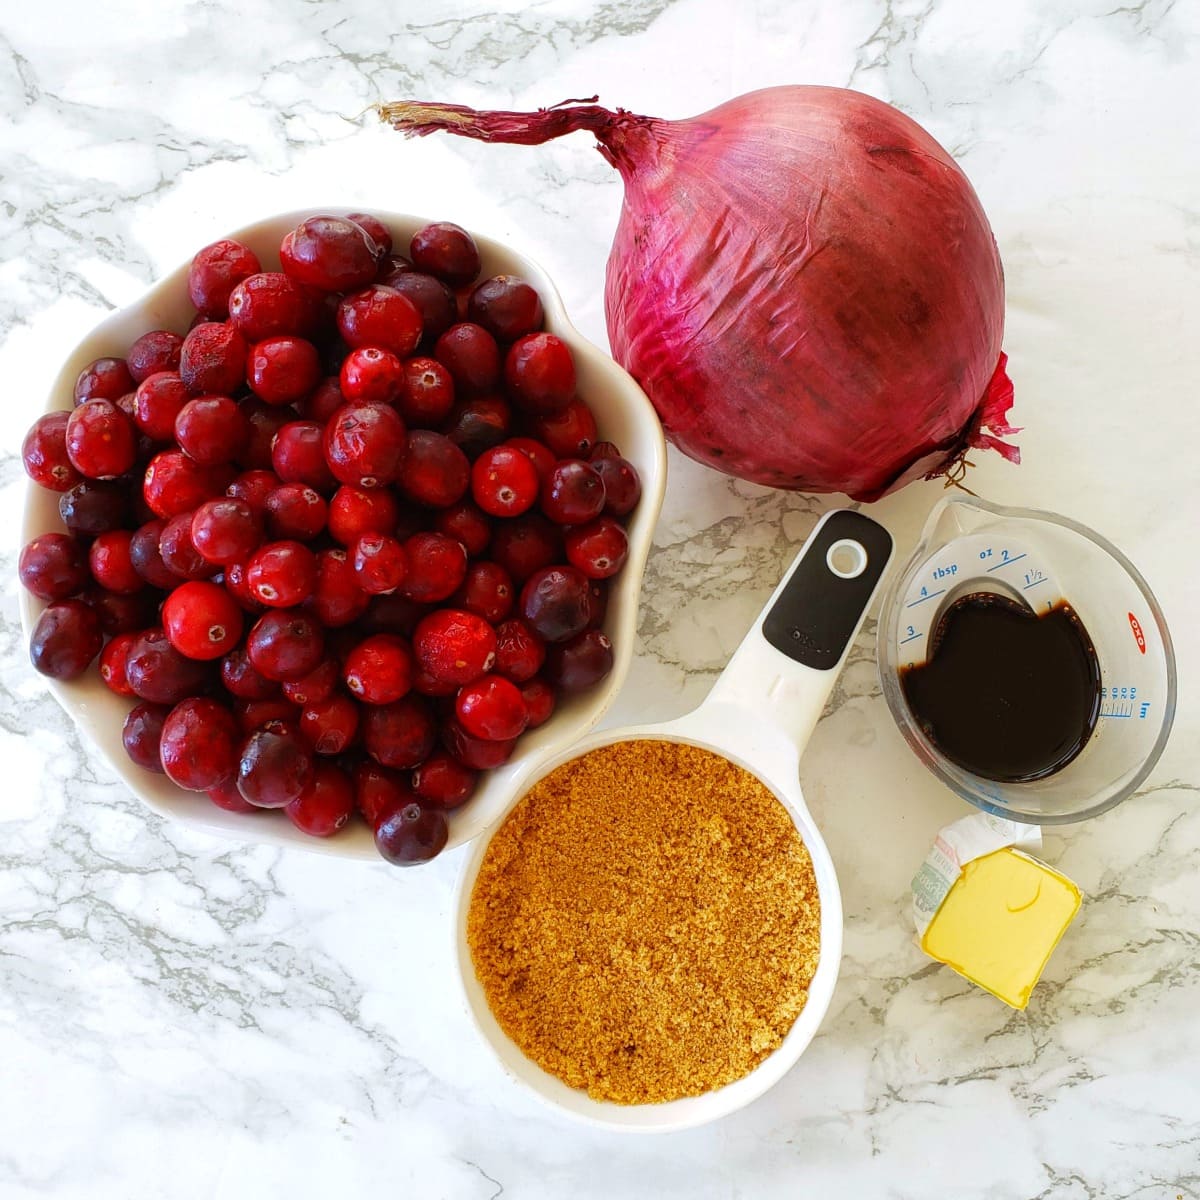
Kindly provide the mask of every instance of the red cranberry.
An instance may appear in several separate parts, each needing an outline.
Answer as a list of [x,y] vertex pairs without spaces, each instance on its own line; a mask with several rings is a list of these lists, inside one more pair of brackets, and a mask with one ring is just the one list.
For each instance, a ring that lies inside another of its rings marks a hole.
[[469,556],[479,556],[488,548],[492,534],[492,527],[489,519],[471,499],[464,499],[457,504],[437,512],[434,518],[435,531],[456,539],[464,545]]
[[409,866],[429,861],[444,849],[448,836],[448,829],[444,813],[413,802],[385,816],[375,830],[375,842],[380,855],[393,865]]
[[451,374],[457,392],[465,396],[477,396],[489,393],[498,385],[501,373],[501,357],[495,338],[482,326],[469,322],[461,322],[452,326],[439,337],[434,348],[434,356]]
[[195,462],[180,450],[167,450],[158,454],[150,461],[143,479],[143,497],[152,512],[159,517],[167,518],[195,509],[209,499],[221,495],[228,483],[231,472],[222,466],[204,466]]
[[457,308],[454,294],[444,283],[430,275],[415,270],[386,278],[384,283],[410,300],[422,316],[422,341],[425,346],[431,346],[457,319]]
[[225,396],[203,396],[188,401],[175,418],[174,435],[179,447],[201,465],[216,465],[236,460],[248,443],[251,431],[248,419],[234,400]]
[[106,399],[114,402],[136,386],[125,359],[112,357],[101,357],[88,364],[80,373],[74,386],[74,402],[77,406],[91,399]]
[[144,334],[133,343],[127,355],[127,366],[134,381],[137,385],[157,372],[177,372],[183,338],[177,334],[166,330],[154,330]]
[[268,679],[256,670],[243,647],[239,647],[226,654],[221,663],[221,680],[225,690],[236,698],[250,700],[263,700],[277,698],[280,694],[280,685],[276,682]]
[[372,831],[387,817],[399,809],[414,801],[415,797],[407,780],[397,772],[381,766],[371,761],[363,761],[355,765],[353,773],[356,807]]
[[170,593],[163,605],[162,620],[165,633],[174,648],[189,658],[200,660],[219,658],[233,649],[240,640],[243,629],[243,614],[236,602],[222,586],[208,582],[192,581],[183,584]]
[[489,548],[491,558],[505,568],[516,584],[522,584],[536,571],[563,559],[562,532],[540,513],[529,512],[513,520],[498,523],[494,530]]
[[454,381],[448,370],[434,358],[418,357],[404,361],[401,390],[395,401],[396,408],[408,424],[421,427],[431,427],[439,425],[449,416],[455,401]]
[[399,397],[404,379],[404,369],[400,359],[389,350],[373,346],[351,350],[342,363],[339,376],[340,388],[348,403],[393,405]]
[[59,680],[70,680],[82,674],[100,651],[104,639],[99,618],[89,606],[80,600],[68,599],[50,604],[40,615],[31,637],[30,650],[32,664],[40,673]]
[[509,275],[498,275],[482,282],[471,293],[468,303],[468,316],[470,320],[484,327],[499,341],[511,342],[541,329],[544,318],[543,308],[536,290],[521,278]]
[[176,577],[173,584],[178,584],[180,579],[199,580],[211,578],[217,571],[217,567],[200,555],[191,537],[192,513],[183,513],[171,518],[163,527],[159,541],[159,554],[164,566]]
[[418,666],[413,677],[413,691],[421,695],[433,698],[446,698],[455,695],[458,689],[456,684],[437,679],[422,668]]
[[403,546],[393,538],[378,533],[366,533],[359,537],[353,548],[353,565],[359,587],[370,595],[384,594],[394,591],[405,579],[408,569],[407,556]]
[[545,443],[559,458],[587,457],[598,436],[595,419],[590,409],[581,399],[575,398],[559,412],[534,417],[530,423],[533,436]]
[[372,758],[383,766],[401,769],[412,768],[424,760],[436,745],[437,727],[428,702],[421,697],[411,693],[390,704],[365,706],[361,711],[362,730],[365,747]]
[[234,479],[226,489],[226,495],[245,502],[256,515],[265,519],[268,497],[283,482],[273,471],[262,469],[246,470]]
[[409,357],[416,348],[422,334],[422,315],[411,300],[394,289],[377,284],[372,284],[362,290],[348,295],[341,300],[337,313],[338,328],[346,344],[353,348],[373,346],[389,351],[400,359]]
[[272,608],[291,608],[307,599],[315,590],[317,575],[317,563],[313,551],[298,541],[278,541],[265,544],[256,551],[247,564],[247,579],[250,592],[260,602]]
[[341,673],[337,660],[331,656],[325,658],[312,672],[298,680],[285,681],[282,685],[282,693],[287,700],[302,707],[324,701],[333,694],[341,678]]
[[445,535],[431,532],[418,532],[407,539],[404,545],[409,570],[401,587],[403,594],[421,603],[434,603],[446,599],[456,591],[464,579],[467,566],[467,552],[460,542]]
[[146,583],[135,569],[131,556],[132,531],[127,530],[112,530],[99,535],[89,548],[88,559],[92,576],[98,584],[110,591],[122,594],[129,594],[140,590]]
[[483,511],[495,516],[507,517],[516,516],[530,509],[537,500],[539,492],[539,477],[533,460],[520,449],[507,445],[500,445],[484,451],[476,460],[471,469],[471,489],[474,500]]
[[512,411],[507,402],[501,396],[486,396],[456,403],[442,431],[473,460],[486,450],[503,442],[509,435],[512,425]]
[[162,629],[148,629],[139,634],[137,641],[130,649],[126,662],[126,673],[129,684],[139,698],[161,704],[172,704],[203,691],[211,678],[207,663],[186,657],[173,647]]
[[311,541],[325,528],[327,517],[327,504],[323,497],[312,488],[302,483],[296,482],[284,484],[272,491],[267,499],[267,522],[272,538]]
[[519,338],[508,351],[504,365],[505,384],[509,393],[522,409],[533,414],[551,414],[561,412],[575,396],[576,374],[571,350],[562,340],[550,333],[533,333]]
[[227,496],[207,501],[199,506],[191,517],[189,529],[191,542],[202,559],[207,563],[224,565],[246,561],[261,543],[263,533],[261,520],[250,504],[243,500]]
[[412,785],[414,792],[422,804],[441,810],[449,810],[459,807],[469,799],[478,781],[478,773],[464,766],[444,751],[434,751],[412,773]]
[[249,735],[241,747],[237,770],[238,788],[245,800],[261,808],[282,808],[301,795],[311,780],[314,770],[313,758],[306,744],[292,728],[281,722],[273,722]]
[[423,618],[414,631],[412,646],[417,664],[436,680],[458,686],[469,684],[492,669],[496,653],[496,634],[490,625],[478,615],[463,610],[440,609]]
[[244,384],[248,346],[244,338],[233,324],[222,322],[209,322],[195,326],[185,337],[181,350],[179,374],[192,394],[230,395]]
[[268,679],[282,682],[302,678],[315,669],[324,656],[324,638],[320,625],[301,610],[272,610],[262,615],[247,636],[246,649],[251,662],[257,671]]
[[323,701],[314,702],[304,708],[299,719],[299,726],[301,734],[316,753],[322,755],[339,755],[350,746],[357,732],[359,720],[359,707],[355,701],[341,693],[335,693]]
[[128,757],[137,765],[144,769],[158,773],[163,773],[160,754],[160,745],[164,721],[171,711],[169,705],[143,702],[131,709],[124,721],[122,739]]
[[285,236],[280,247],[280,258],[283,269],[290,277],[302,284],[329,292],[343,292],[366,285],[375,278],[379,248],[362,227],[347,219],[333,216],[316,216],[306,220]]
[[195,255],[188,272],[187,288],[190,300],[201,316],[213,320],[224,320],[228,313],[228,303],[232,289],[244,279],[260,271],[261,267],[257,257],[249,247],[232,239],[224,239],[207,246]]
[[435,276],[455,288],[470,283],[478,276],[481,264],[478,248],[470,234],[460,226],[449,222],[438,222],[425,226],[414,234],[410,243],[410,258],[417,269]]
[[589,616],[588,579],[572,566],[553,566],[536,571],[526,582],[520,596],[520,614],[535,632],[547,642],[564,642],[574,637],[586,628]]
[[628,553],[628,539],[623,527],[611,517],[602,516],[584,525],[567,530],[564,538],[566,554],[569,562],[591,579],[604,579],[616,574],[625,563]]
[[67,599],[84,587],[88,578],[88,556],[79,542],[66,534],[53,532],[37,536],[22,549],[19,559],[19,577],[22,584],[28,591],[41,600],[51,602]]
[[511,577],[499,564],[484,559],[469,563],[463,583],[454,596],[451,602],[454,607],[475,613],[494,625],[503,620],[509,615],[515,601],[515,595]]
[[316,347],[308,340],[289,335],[282,335],[259,341],[251,347],[246,364],[246,379],[252,391],[266,403],[277,406],[295,403],[315,389],[322,376],[320,360]]
[[273,465],[272,451],[276,435],[295,418],[295,411],[287,406],[273,407],[252,396],[241,403],[242,410],[250,425],[250,438],[236,461],[247,470],[271,469]]
[[536,728],[545,723],[553,713],[556,702],[556,694],[554,689],[545,679],[537,677],[521,685],[521,690],[529,715],[528,729]]
[[501,622],[496,629],[497,646],[494,671],[519,684],[526,682],[534,677],[541,668],[546,656],[545,642],[519,617]]
[[94,536],[109,530],[124,527],[129,523],[130,499],[125,488],[119,482],[83,480],[61,494],[59,500],[59,514],[64,524],[71,533],[86,536]]
[[85,477],[96,479],[112,479],[130,470],[136,462],[136,441],[134,423],[111,401],[103,399],[90,399],[77,406],[69,417],[66,432],[66,450],[71,464]]
[[584,632],[562,645],[551,646],[548,651],[545,675],[562,694],[573,694],[590,688],[611,671],[613,663],[613,650],[611,641],[602,631],[593,629]]
[[79,483],[82,477],[71,464],[66,450],[66,430],[71,415],[66,412],[51,412],[37,419],[31,427],[22,443],[22,461],[27,475],[37,484],[52,491],[64,492]]
[[455,712],[462,727],[471,736],[494,741],[514,739],[525,729],[529,715],[517,685],[500,675],[488,674],[461,689],[455,702]]
[[391,286],[394,280],[415,270],[411,260],[404,256],[390,251],[384,255],[380,262],[378,272],[378,281],[386,286]]
[[228,708],[214,700],[206,698],[190,698],[182,701],[173,708],[164,723],[161,736],[160,751],[164,771],[173,782],[185,790],[204,791],[217,787],[231,778],[237,768],[240,733],[233,715]]
[[382,260],[391,255],[393,244],[392,234],[386,225],[377,217],[371,214],[355,212],[348,215],[347,219],[365,230],[375,244],[379,258]]
[[285,806],[286,815],[296,827],[310,836],[323,837],[332,836],[347,824],[355,810],[355,793],[350,779],[340,768],[329,762],[318,762],[314,764],[312,778],[300,795]]
[[143,630],[155,622],[158,603],[158,593],[148,588],[129,594],[117,594],[95,586],[81,593],[79,598],[97,614],[103,632],[110,636],[134,630]]
[[265,611],[266,606],[262,605],[253,595],[249,589],[245,562],[228,563],[222,573],[222,581],[226,589],[244,612],[258,615]]
[[641,496],[641,483],[635,468],[620,455],[597,457],[594,447],[590,462],[605,483],[605,512],[616,517],[624,517],[634,510]]
[[402,420],[394,410],[380,405],[348,404],[337,412],[325,429],[325,454],[332,471],[340,482],[366,488],[382,487],[394,483],[401,476],[406,448],[406,431]]
[[457,719],[452,715],[443,720],[440,734],[442,743],[447,752],[461,765],[475,771],[492,769],[502,765],[510,759],[517,744],[518,738],[502,740],[489,740],[472,736],[465,731]]
[[379,634],[368,638],[356,646],[345,658],[343,673],[346,688],[361,702],[372,705],[384,705],[391,704],[407,694],[411,688],[413,656],[407,640],[393,634]]
[[238,789],[236,775],[217,786],[207,791],[208,796],[216,806],[226,811],[244,814],[260,812],[261,810],[245,801]]
[[575,525],[592,520],[603,511],[605,496],[603,480],[593,466],[579,459],[568,459],[557,464],[542,484],[540,502],[543,513],[558,524]]
[[151,375],[140,382],[135,393],[134,410],[134,420],[140,430],[147,436],[155,441],[164,442],[174,438],[177,417],[189,400],[190,394],[183,380],[175,370],[165,370]]
[[343,549],[326,549],[317,555],[317,575],[315,588],[309,604],[323,626],[332,629],[347,625],[359,618],[366,611],[370,598],[359,586],[353,563]]
[[400,480],[400,486],[407,497],[417,503],[432,508],[443,508],[458,502],[467,491],[471,478],[471,465],[462,450],[445,436],[427,429],[415,429],[408,432],[405,468]]
[[507,440],[503,445],[519,450],[527,456],[534,465],[540,485],[549,474],[558,461],[554,453],[544,444],[532,438],[524,437],[515,437]]
[[126,671],[126,665],[129,653],[138,636],[135,632],[130,631],[118,635],[110,640],[100,652],[98,670],[101,679],[107,688],[115,694],[132,698],[135,694],[129,683]]
[[310,395],[296,405],[297,409],[305,419],[324,425],[338,408],[347,402],[340,388],[340,380],[336,374],[324,378]]
[[315,330],[321,308],[313,294],[282,272],[261,272],[241,281],[231,292],[228,305],[229,319],[247,341],[253,343],[277,335],[293,335],[306,336]]
[[295,725],[301,712],[295,705],[281,697],[271,699],[258,701],[239,700],[235,702],[234,707],[240,730],[244,736],[248,736],[256,731],[280,722]]
[[332,492],[338,485],[325,458],[323,426],[310,419],[286,423],[276,434],[272,447],[272,462],[278,478],[283,482],[304,484],[319,492]]

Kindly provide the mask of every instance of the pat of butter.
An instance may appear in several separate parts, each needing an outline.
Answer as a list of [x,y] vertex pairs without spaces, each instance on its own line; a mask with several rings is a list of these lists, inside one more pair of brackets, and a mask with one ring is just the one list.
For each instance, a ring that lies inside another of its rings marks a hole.
[[1081,905],[1081,893],[1073,882],[1050,867],[1009,845],[967,862],[924,931],[920,948],[1016,1009],[1024,1009],[1051,954]]

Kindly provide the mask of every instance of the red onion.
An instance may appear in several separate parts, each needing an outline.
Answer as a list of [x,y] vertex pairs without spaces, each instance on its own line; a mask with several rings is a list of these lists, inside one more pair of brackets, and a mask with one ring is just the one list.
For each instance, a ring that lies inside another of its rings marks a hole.
[[993,448],[1015,463],[1020,453],[994,436],[1018,432],[1004,420],[1013,400],[1001,347],[1004,309],[1003,274],[997,248],[978,198],[960,168],[928,134],[902,112],[866,95],[834,87],[788,86],[753,92],[688,121],[665,121],[575,101],[533,113],[481,112],[449,104],[399,103],[379,106],[380,117],[412,135],[442,130],[485,141],[536,144],[576,130],[589,130],[625,182],[624,204],[607,268],[606,315],[613,356],[636,378],[654,403],[670,440],[689,456],[734,476],[777,487],[873,500],[920,477],[959,476],[969,448]]

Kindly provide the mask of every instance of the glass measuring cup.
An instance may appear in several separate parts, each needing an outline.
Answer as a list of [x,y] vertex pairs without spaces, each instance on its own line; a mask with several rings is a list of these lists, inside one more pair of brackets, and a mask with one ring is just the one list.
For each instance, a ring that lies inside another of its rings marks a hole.
[[749,1074],[713,1092],[658,1104],[621,1105],[592,1098],[539,1068],[507,1037],[492,1013],[475,971],[467,939],[467,922],[473,888],[492,836],[477,838],[459,882],[455,923],[458,965],[468,1011],[484,1039],[508,1073],[551,1104],[577,1118],[617,1130],[643,1132],[681,1129],[712,1121],[752,1101],[783,1077],[811,1041],[832,999],[842,953],[842,908],[836,872],[830,854],[804,803],[799,782],[799,760],[877,588],[892,551],[892,539],[884,528],[856,511],[841,510],[826,514],[806,543],[704,702],[689,714],[669,722],[626,727],[594,733],[538,765],[492,828],[493,833],[534,783],[559,766],[605,745],[639,739],[688,743],[716,753],[757,776],[787,809],[812,858],[821,906],[819,960],[805,1006],[781,1044]]
[[[893,578],[885,595],[878,631],[877,660],[884,697],[904,737],[923,763],[953,791],[979,808],[1011,819],[1040,824],[1064,824],[1100,814],[1130,796],[1150,772],[1166,745],[1176,706],[1176,668],[1171,640],[1160,607],[1139,572],[1117,548],[1094,531],[1065,517],[1037,510],[996,506],[968,496],[951,496],[934,506],[910,560]],[[900,683],[900,670],[925,662],[930,636],[947,606],[962,595],[984,591],[1019,601],[1037,614],[1065,600],[1078,615],[1095,648],[1100,670],[1101,695],[1098,721],[1081,752],[1056,773],[1034,781],[1011,783],[983,778],[950,761],[927,740],[909,708]]]

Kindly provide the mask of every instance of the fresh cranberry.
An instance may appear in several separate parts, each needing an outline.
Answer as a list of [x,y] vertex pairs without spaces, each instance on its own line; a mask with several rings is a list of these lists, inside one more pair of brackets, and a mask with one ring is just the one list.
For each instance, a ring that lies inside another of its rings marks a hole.
[[407,573],[401,588],[403,594],[421,603],[434,603],[446,599],[456,591],[465,577],[467,562],[466,550],[460,542],[443,534],[432,532],[418,532],[407,539],[404,545],[408,567]]
[[191,535],[192,513],[182,513],[173,517],[164,524],[159,540],[159,555],[165,567],[176,577],[173,583],[178,584],[180,579],[199,580],[211,578],[218,570],[217,566],[204,558],[197,549]]
[[227,496],[203,502],[190,518],[189,532],[191,543],[201,558],[207,563],[224,565],[246,561],[261,543],[263,534],[262,521],[251,506],[244,500]]
[[192,398],[180,410],[175,420],[174,435],[179,447],[198,463],[209,466],[233,462],[245,448],[250,436],[250,424],[238,404],[228,396],[214,396]]
[[238,788],[245,800],[261,808],[284,808],[304,792],[314,774],[314,761],[306,744],[294,729],[282,722],[273,722],[249,735],[241,747],[237,769]]
[[262,615],[248,634],[246,644],[247,654],[256,670],[268,679],[280,682],[302,678],[315,669],[324,656],[324,637],[320,625],[302,610],[272,610]]
[[389,350],[373,346],[367,346],[349,351],[342,363],[339,376],[339,386],[348,403],[393,405],[399,397],[404,381],[404,370],[401,360]]
[[248,814],[263,811],[245,801],[238,789],[236,775],[217,786],[206,791],[208,796],[216,806],[226,811],[243,814]]
[[335,693],[324,700],[311,703],[304,708],[299,719],[300,732],[315,753],[322,755],[339,755],[350,746],[357,732],[359,721],[359,706],[354,700],[342,693]]
[[241,403],[242,410],[250,425],[250,438],[236,461],[246,470],[263,470],[273,468],[273,445],[277,434],[295,418],[295,411],[288,406],[270,406],[255,397],[251,397]]
[[63,493],[81,481],[81,475],[71,464],[66,447],[66,432],[70,417],[68,412],[51,412],[37,419],[27,433],[22,445],[22,459],[25,471],[34,482],[47,489]]
[[434,698],[446,698],[454,696],[458,689],[458,685],[444,680],[437,679],[423,668],[418,666],[414,673],[413,680],[413,691],[423,696]]
[[70,680],[82,674],[100,651],[104,639],[99,618],[92,608],[80,600],[69,599],[52,603],[41,614],[35,626],[30,643],[30,654],[33,665],[40,673],[59,680]]
[[439,337],[434,348],[434,357],[448,370],[454,381],[456,392],[467,397],[483,395],[492,391],[498,385],[501,374],[501,360],[499,348],[495,339],[485,328],[472,322],[461,322],[452,326]]
[[443,812],[412,802],[385,816],[375,830],[375,842],[380,855],[395,866],[410,866],[429,861],[436,857],[444,847],[448,838],[448,826]]
[[394,410],[380,405],[362,404],[348,404],[336,412],[325,429],[325,454],[332,471],[340,482],[366,488],[384,487],[397,481],[402,472],[406,447],[406,431],[402,420]]
[[108,530],[126,527],[130,518],[130,498],[123,486],[111,481],[83,480],[61,494],[59,500],[59,514],[64,524],[71,533],[86,536],[95,536]]
[[516,516],[528,510],[537,500],[539,492],[539,480],[534,461],[520,449],[507,445],[500,445],[484,451],[476,460],[471,469],[471,489],[474,500],[483,511],[495,516],[506,517]]
[[343,292],[366,285],[376,277],[379,248],[364,229],[350,220],[334,216],[316,216],[306,220],[285,236],[280,246],[280,258],[283,269],[290,277],[302,284],[328,292]]
[[389,351],[400,359],[406,358],[412,354],[421,338],[423,326],[421,314],[411,300],[394,289],[377,284],[372,284],[362,290],[346,296],[340,302],[337,313],[338,328],[346,344],[353,348],[373,346]]
[[395,498],[390,490],[381,488],[365,489],[343,484],[334,494],[329,505],[328,525],[331,536],[345,547],[353,546],[361,536],[367,533],[390,534],[395,528],[399,516]]
[[412,771],[412,785],[414,792],[421,803],[439,810],[449,810],[459,807],[469,799],[478,781],[478,772],[467,768],[444,751],[435,751]]
[[316,422],[323,426],[338,408],[347,402],[340,388],[340,381],[337,375],[331,375],[322,379],[313,392],[297,404],[297,409],[303,418]]
[[533,436],[543,442],[560,458],[587,457],[598,436],[594,415],[584,401],[576,397],[559,412],[534,417],[530,423]]
[[382,705],[367,705],[361,711],[361,723],[365,748],[372,758],[383,766],[399,769],[411,768],[424,761],[436,744],[437,726],[428,702],[420,696],[410,693],[393,703]]
[[161,329],[148,332],[137,339],[130,348],[126,358],[128,370],[137,385],[157,372],[177,372],[183,338],[175,333]]
[[109,530],[99,535],[89,548],[88,561],[92,577],[100,585],[110,591],[123,594],[134,593],[146,584],[133,565],[130,550],[133,534],[130,530]]
[[414,270],[391,276],[383,280],[386,285],[409,299],[418,310],[422,318],[422,343],[429,347],[457,320],[457,309],[454,294],[445,284],[431,275]]
[[339,767],[329,762],[318,762],[314,764],[312,777],[301,794],[285,806],[286,815],[296,827],[310,836],[323,837],[332,836],[345,826],[355,811],[355,792],[349,777]]
[[535,439],[521,436],[508,439],[504,444],[507,447],[518,449],[528,457],[534,465],[540,485],[549,474],[558,461],[554,453],[545,445]]
[[573,358],[569,347],[554,334],[538,332],[526,335],[515,342],[506,355],[504,366],[505,384],[510,395],[524,411],[536,414],[551,414],[561,412],[575,396],[576,376]]
[[156,455],[149,463],[143,479],[143,497],[152,512],[159,517],[169,518],[183,512],[194,510],[209,499],[220,496],[229,482],[232,472],[223,466],[205,466],[196,462],[179,450],[166,450]]
[[220,785],[232,777],[237,767],[240,735],[234,716],[227,707],[212,699],[194,697],[183,700],[173,708],[163,724],[160,745],[161,760],[165,773],[178,787],[194,791],[207,791]]
[[43,601],[52,602],[66,599],[76,593],[86,584],[88,577],[88,554],[76,539],[66,534],[52,532],[35,537],[22,549],[19,559],[19,576],[21,584],[32,594]]
[[550,647],[547,657],[545,672],[547,678],[562,694],[573,694],[590,688],[611,671],[614,657],[611,640],[601,630],[589,629],[564,644]]
[[488,547],[492,534],[492,526],[489,519],[471,499],[465,499],[456,504],[438,511],[434,518],[435,531],[462,542],[469,556],[480,556]]
[[387,252],[381,260],[378,268],[377,281],[387,286],[391,286],[394,279],[415,271],[412,261],[405,256],[392,252]]
[[396,408],[408,424],[420,427],[433,427],[439,425],[449,416],[455,401],[454,381],[448,370],[435,359],[424,357],[408,358],[403,364],[403,375],[401,389],[395,401]]
[[542,485],[540,499],[541,512],[560,525],[575,525],[592,520],[602,512],[605,500],[605,492],[602,478],[593,466],[579,459],[568,459],[557,463]]
[[243,614],[236,602],[221,585],[201,581],[190,581],[179,586],[167,598],[161,611],[164,632],[174,648],[189,658],[200,660],[219,658],[231,651],[239,642],[243,629]]
[[496,650],[495,671],[516,683],[521,684],[533,678],[541,668],[546,656],[545,643],[523,619],[515,618],[501,622],[496,629],[497,646]]
[[83,402],[70,414],[66,430],[66,450],[70,462],[83,476],[94,479],[112,479],[125,473],[133,467],[137,458],[135,428],[130,418],[110,400],[94,398]]
[[410,243],[410,257],[418,270],[433,275],[456,288],[472,282],[479,274],[481,264],[479,250],[472,236],[464,228],[449,222],[438,222],[427,225],[414,234]]
[[567,641],[583,631],[587,626],[589,614],[588,579],[573,566],[553,566],[536,571],[525,583],[520,596],[520,614],[535,632],[546,641],[553,643]]
[[475,613],[494,625],[507,618],[516,599],[512,579],[500,564],[485,559],[469,563],[464,581],[451,600],[451,606]]
[[244,647],[239,647],[226,654],[222,660],[220,671],[222,684],[227,692],[239,699],[254,700],[274,699],[280,695],[280,685],[260,674],[251,662]]
[[536,571],[561,560],[563,556],[561,531],[539,513],[532,511],[512,520],[499,522],[493,532],[489,550],[490,557],[504,568],[516,584],[522,584]]
[[341,673],[337,660],[331,656],[327,656],[312,672],[300,679],[287,681],[282,684],[282,693],[288,701],[302,707],[321,702],[327,699],[334,693],[341,678]]
[[129,651],[126,662],[126,673],[129,684],[140,699],[162,704],[172,704],[203,691],[210,679],[210,671],[207,663],[186,657],[173,646],[162,629],[148,629],[140,633],[136,642]]
[[160,747],[163,725],[171,710],[168,705],[143,702],[131,709],[125,719],[122,732],[122,741],[128,757],[137,765],[152,772],[163,773],[160,754]]
[[296,725],[301,711],[298,707],[280,696],[265,700],[238,700],[233,704],[239,727],[244,736],[248,736],[256,731],[277,723]]
[[501,396],[484,396],[456,403],[442,431],[473,460],[488,449],[501,443],[508,438],[512,427],[512,408]]
[[361,702],[373,705],[387,705],[398,700],[410,691],[413,666],[413,655],[407,640],[394,634],[377,634],[366,639],[351,650],[344,660],[343,675],[346,687]]
[[475,614],[464,610],[446,608],[430,613],[419,622],[413,634],[412,647],[417,665],[438,681],[459,686],[472,682],[491,670],[496,656],[496,633],[487,621]]
[[236,477],[226,488],[226,495],[245,502],[256,515],[265,520],[268,496],[283,482],[272,470],[254,469],[245,471]]
[[226,395],[234,393],[244,383],[248,347],[245,339],[234,325],[224,322],[208,322],[195,326],[185,337],[181,350],[179,374],[190,391],[195,395],[209,394]]
[[471,292],[468,302],[468,318],[486,329],[499,341],[511,342],[541,329],[544,318],[543,308],[536,290],[521,278],[509,275],[498,275],[482,282]]
[[392,234],[386,225],[377,217],[371,214],[355,212],[348,215],[346,219],[363,228],[375,244],[378,256],[382,261],[392,254],[393,243]]
[[317,562],[313,552],[302,543],[292,540],[266,543],[256,551],[247,564],[247,576],[250,592],[258,601],[272,608],[290,608],[303,602],[312,594],[316,586]]
[[175,370],[164,370],[153,374],[142,380],[137,387],[134,404],[134,420],[140,430],[154,441],[163,442],[170,440],[175,436],[175,421],[190,398],[190,394],[184,381]]
[[273,336],[286,335],[306,336],[315,330],[321,308],[313,294],[282,272],[259,272],[238,283],[231,292],[228,305],[229,320],[249,342],[254,343]]
[[636,507],[641,495],[641,483],[635,468],[625,459],[618,455],[597,457],[594,447],[589,462],[600,475],[605,485],[605,512],[615,517],[625,517]]
[[415,797],[407,780],[397,772],[381,766],[373,761],[365,760],[355,765],[353,773],[356,807],[372,831],[387,817],[399,809],[414,801]]
[[103,632],[110,636],[135,630],[143,630],[155,622],[158,604],[159,593],[147,588],[128,594],[118,594],[96,586],[83,591],[78,597],[96,613]]
[[316,348],[309,340],[289,335],[281,335],[259,341],[250,348],[246,364],[246,380],[252,391],[266,403],[277,406],[293,404],[314,390],[322,377],[320,359]]
[[359,586],[353,563],[345,551],[340,549],[327,549],[318,553],[316,583],[309,605],[323,626],[331,629],[345,626],[358,619],[366,611],[370,598]]
[[267,499],[267,524],[272,537],[279,539],[312,540],[325,528],[327,517],[327,504],[323,497],[312,488],[302,483],[296,482],[283,484],[272,492]]
[[536,677],[521,685],[521,690],[529,715],[528,729],[536,728],[545,723],[553,713],[556,705],[556,694],[554,689],[544,678]]
[[415,429],[408,432],[405,468],[400,480],[400,486],[407,497],[417,503],[430,508],[445,508],[455,503],[465,495],[471,480],[471,465],[462,450],[445,436],[427,429]]
[[190,300],[201,316],[214,320],[224,320],[228,313],[228,304],[231,292],[238,283],[261,270],[258,258],[248,246],[231,239],[224,239],[211,244],[197,253],[193,259],[188,272],[187,287]]
[[513,682],[497,674],[488,674],[460,689],[455,704],[455,712],[462,727],[471,736],[494,741],[508,740],[518,737],[528,723],[528,713],[519,689]]
[[102,681],[109,690],[120,696],[133,697],[135,693],[129,683],[126,671],[126,665],[129,653],[138,636],[135,632],[130,631],[118,635],[107,642],[99,654],[98,672]]
[[114,402],[136,386],[125,359],[113,357],[100,357],[88,364],[80,373],[74,386],[74,402],[77,406],[91,399],[106,399]]
[[353,565],[359,587],[370,596],[394,591],[405,579],[408,569],[407,556],[403,546],[395,539],[383,534],[365,533],[353,545]]
[[584,525],[575,527],[567,531],[564,538],[565,548],[568,561],[590,579],[606,579],[616,574],[625,563],[628,553],[628,539],[623,527],[611,517],[602,516]]
[[455,716],[451,715],[443,720],[440,735],[443,746],[454,759],[465,767],[476,771],[492,769],[502,765],[510,759],[519,739],[489,740],[472,736],[465,731]]
[[319,492],[330,493],[338,486],[326,460],[324,449],[324,427],[311,419],[287,422],[276,434],[272,447],[272,462],[278,478],[283,482],[304,484]]

